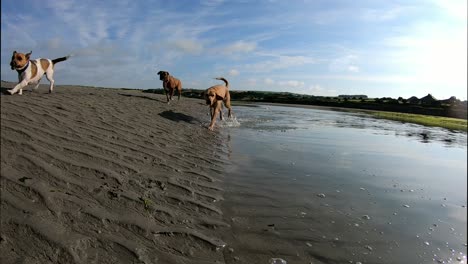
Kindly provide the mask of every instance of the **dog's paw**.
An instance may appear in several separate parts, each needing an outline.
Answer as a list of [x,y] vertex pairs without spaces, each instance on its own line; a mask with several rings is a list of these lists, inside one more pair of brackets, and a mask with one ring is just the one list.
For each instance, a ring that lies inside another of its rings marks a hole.
[[11,95],[13,95],[14,94],[11,88],[10,90],[6,90],[7,93]]

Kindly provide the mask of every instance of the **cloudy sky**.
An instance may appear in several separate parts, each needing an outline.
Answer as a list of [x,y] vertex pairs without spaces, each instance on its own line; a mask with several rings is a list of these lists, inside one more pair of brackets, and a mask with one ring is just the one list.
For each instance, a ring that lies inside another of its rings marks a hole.
[[161,84],[156,73],[160,70],[165,70],[182,80],[184,87],[203,89],[220,82],[213,77],[223,76],[230,81],[232,90],[284,91],[297,93],[328,96],[343,94],[365,94],[371,97],[421,97],[430,93],[440,100],[453,96],[465,100],[467,96],[467,0],[309,0],[201,0],[147,1],[121,0],[3,0],[1,4],[1,80],[17,81],[16,72],[9,68],[12,51],[27,52],[33,50],[33,58],[53,58],[74,54],[69,60],[56,65],[56,84],[72,84],[111,87],[145,88],[160,88]]

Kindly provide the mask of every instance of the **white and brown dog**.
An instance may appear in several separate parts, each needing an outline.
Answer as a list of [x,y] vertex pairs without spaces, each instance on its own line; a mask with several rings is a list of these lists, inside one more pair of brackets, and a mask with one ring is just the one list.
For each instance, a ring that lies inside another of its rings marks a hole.
[[164,81],[163,82],[163,88],[165,92],[167,98],[167,102],[168,104],[170,100],[174,100],[172,98],[176,89],[178,92],[178,100],[180,100],[180,98],[182,90],[182,82],[178,79],[170,75],[169,72],[165,71],[160,71],[156,74],[160,75],[160,80]]
[[15,94],[17,91],[21,96],[23,88],[30,84],[36,84],[34,90],[38,88],[40,81],[44,74],[45,74],[50,83],[49,94],[53,92],[54,81],[53,77],[54,71],[54,65],[59,62],[67,60],[70,56],[63,57],[51,60],[49,59],[42,59],[30,60],[30,56],[32,52],[25,54],[14,51],[10,64],[12,70],[16,70],[18,73],[19,82],[13,89],[7,90],[10,94]]
[[219,111],[220,116],[220,120],[223,120],[222,103],[228,110],[228,117],[232,117],[231,100],[230,101],[229,85],[228,81],[224,77],[215,78],[215,79],[224,81],[226,86],[222,85],[216,85],[209,88],[204,92],[204,96],[206,103],[210,108],[211,122],[208,128],[209,130],[213,130],[216,118]]

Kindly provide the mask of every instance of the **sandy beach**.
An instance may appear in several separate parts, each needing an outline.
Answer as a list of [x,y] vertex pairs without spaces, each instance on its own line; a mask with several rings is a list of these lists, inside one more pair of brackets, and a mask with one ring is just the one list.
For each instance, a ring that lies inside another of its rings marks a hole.
[[[0,263],[145,263],[292,264],[315,263],[437,263],[466,262],[466,133],[371,118],[361,113],[318,107],[286,107],[279,105],[233,105],[235,118],[217,122],[214,132],[208,130],[209,111],[203,100],[184,97],[167,105],[165,96],[136,90],[61,85],[50,95],[46,83],[35,92],[24,91],[22,95],[1,95],[1,172]],[[16,84],[2,81],[2,92]]]
[[[98,88],[74,86],[56,86],[54,93],[49,95],[47,85],[41,85],[38,90],[12,96],[1,94],[1,224],[0,263],[223,263],[224,243],[216,233],[218,227],[226,227],[219,204],[222,199],[223,188],[221,183],[227,152],[220,133],[208,131],[209,111],[202,100],[184,98],[166,105],[165,96],[145,93],[140,90]],[[14,83],[2,82],[2,90],[13,87]]]

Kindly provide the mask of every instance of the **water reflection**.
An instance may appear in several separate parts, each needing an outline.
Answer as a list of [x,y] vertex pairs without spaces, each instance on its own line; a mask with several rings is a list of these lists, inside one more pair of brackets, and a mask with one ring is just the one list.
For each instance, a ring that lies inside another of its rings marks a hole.
[[466,133],[458,133],[439,128],[432,128],[386,120],[370,118],[366,114],[270,106],[253,108],[236,107],[236,113],[241,126],[224,130],[230,136],[231,160],[234,165],[226,178],[228,187],[223,210],[235,233],[226,239],[235,252],[241,256],[236,263],[264,263],[262,256],[283,258],[289,263],[441,263],[466,263],[466,210],[467,196]]
[[377,135],[393,135],[407,137],[417,140],[422,143],[441,142],[448,147],[465,147],[467,144],[467,138],[466,133],[448,130],[443,128],[433,127],[428,127],[416,124],[404,123],[397,121],[373,118],[372,116],[361,112],[342,112],[314,109],[293,108],[276,106],[260,106],[254,107],[237,107],[236,110],[240,122],[243,128],[252,129],[265,132],[278,130],[283,131],[299,129],[312,129],[316,127],[331,126],[345,128],[352,128],[368,130]]

